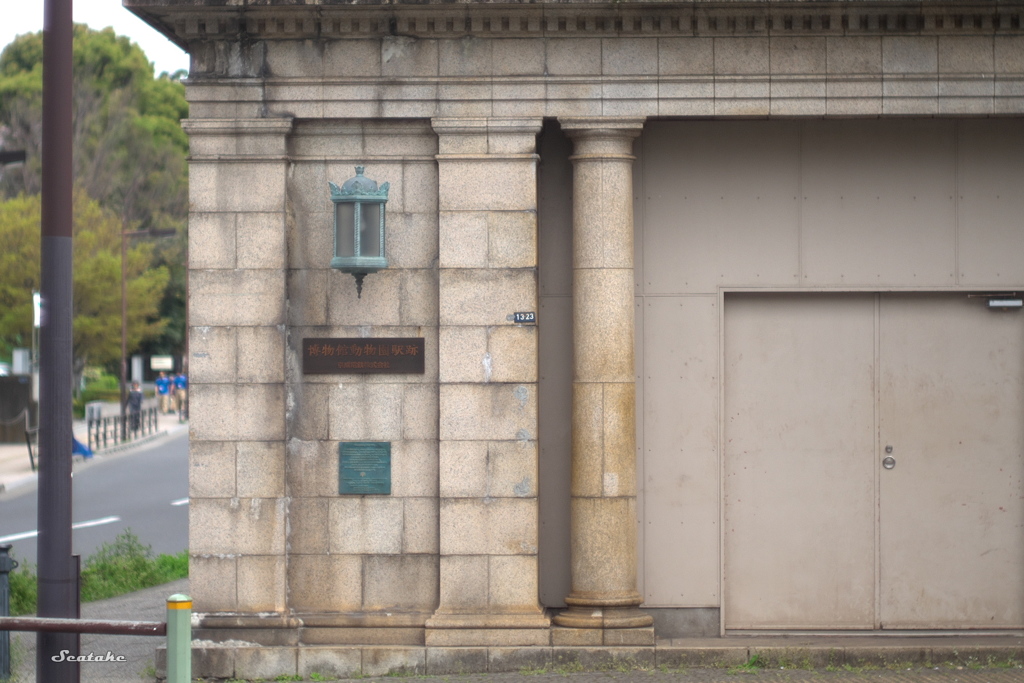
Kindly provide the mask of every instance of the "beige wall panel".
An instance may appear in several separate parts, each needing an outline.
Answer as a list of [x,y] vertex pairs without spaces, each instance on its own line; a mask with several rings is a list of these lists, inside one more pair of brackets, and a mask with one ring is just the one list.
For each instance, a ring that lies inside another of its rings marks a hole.
[[706,607],[719,605],[720,560],[718,426],[718,333],[719,319],[718,296],[647,298],[644,305],[642,422],[644,438],[643,465],[644,515],[643,531],[644,599],[648,606]]
[[684,125],[667,122],[648,122],[643,135],[644,243],[643,263],[644,293],[712,293],[720,285],[795,286],[798,280],[798,247],[800,159],[799,123],[774,122],[689,122]]
[[825,121],[804,123],[802,176],[802,233],[803,285],[944,286],[954,284],[955,262],[955,122],[930,120],[885,121],[869,120],[835,122]]
[[999,120],[967,120],[959,122],[958,196],[958,247],[960,271],[960,283],[968,286],[1019,287],[1024,280],[1024,232],[1021,228],[1021,218],[1024,214],[1024,194],[1021,190],[1024,173],[1024,123],[1018,119]]
[[[881,384],[878,468],[881,498],[881,624],[883,628],[1020,628],[1024,623],[1024,583],[1020,580],[1024,557],[1024,408],[1024,330],[1019,312],[988,311],[985,300],[963,296],[883,295],[880,321]],[[880,468],[885,446],[892,446],[893,469]]]
[[874,295],[766,295],[727,297],[725,307],[724,619],[726,628],[872,628],[874,621],[875,562],[875,533],[873,460],[874,434]]

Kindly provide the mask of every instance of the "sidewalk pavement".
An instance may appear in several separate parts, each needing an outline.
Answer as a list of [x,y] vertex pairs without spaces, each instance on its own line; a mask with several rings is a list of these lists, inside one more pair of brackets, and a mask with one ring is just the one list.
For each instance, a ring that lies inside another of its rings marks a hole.
[[[23,442],[18,443],[0,443],[0,494],[13,491],[21,487],[35,483],[37,479],[37,472],[33,471],[27,445]],[[95,451],[94,457],[102,458],[131,449],[166,434],[187,428],[187,423],[181,423],[176,414],[158,414],[156,431],[143,437],[103,449]],[[84,445],[88,442],[86,421],[77,419],[71,424],[74,437]],[[104,403],[102,417],[109,417],[118,415],[118,403]],[[89,461],[77,455],[73,456],[73,467],[76,469]],[[156,399],[147,399],[144,403],[143,408],[157,407]],[[38,452],[34,444],[33,453],[38,467]]]

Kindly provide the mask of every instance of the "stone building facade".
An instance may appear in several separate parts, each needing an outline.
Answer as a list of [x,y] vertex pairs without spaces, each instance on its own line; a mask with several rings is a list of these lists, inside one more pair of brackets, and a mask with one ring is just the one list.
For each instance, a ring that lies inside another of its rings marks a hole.
[[[986,303],[1024,290],[1024,127],[1024,2],[696,2],[375,3],[124,0],[124,4],[190,52],[190,167],[191,579],[205,675],[518,669],[572,648],[615,647],[651,653],[658,638],[788,630],[1024,628],[1020,577],[1024,569],[1022,486],[1024,342],[1019,316]],[[386,269],[367,276],[360,297],[350,276],[332,269],[334,208],[327,183],[347,181],[357,167],[389,186]],[[301,341],[312,338],[423,338],[423,374],[304,374]],[[390,442],[392,486],[388,495],[339,495],[339,443]],[[536,324],[516,323],[516,312],[536,312]]]

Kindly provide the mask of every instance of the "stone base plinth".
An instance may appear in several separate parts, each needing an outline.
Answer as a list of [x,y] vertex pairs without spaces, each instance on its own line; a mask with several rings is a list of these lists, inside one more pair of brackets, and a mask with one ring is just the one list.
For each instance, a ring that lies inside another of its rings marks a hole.
[[542,614],[475,615],[471,614],[442,614],[431,617],[426,623],[425,642],[427,646],[537,646],[550,644],[550,620]]

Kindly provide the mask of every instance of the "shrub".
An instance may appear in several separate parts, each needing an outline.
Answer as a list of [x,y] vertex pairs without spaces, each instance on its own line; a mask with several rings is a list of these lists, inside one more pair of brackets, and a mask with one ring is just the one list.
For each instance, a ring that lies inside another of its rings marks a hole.
[[35,575],[29,567],[22,567],[9,574],[10,598],[10,615],[16,616],[34,613],[36,609],[37,599],[37,580]]
[[187,575],[187,551],[175,556],[165,556],[168,560],[154,558],[151,547],[143,543],[127,528],[111,543],[102,545],[100,549],[86,560],[81,577],[81,600],[87,602],[103,599],[161,584]]
[[[81,575],[81,601],[87,602],[108,598],[158,585],[188,576],[188,555],[186,551],[173,555],[161,555],[154,557],[150,546],[142,544],[130,529],[126,529],[111,543],[102,545],[100,549],[86,560]],[[35,612],[37,599],[37,577],[30,567],[22,567],[9,575],[11,588],[11,614],[15,616]]]

